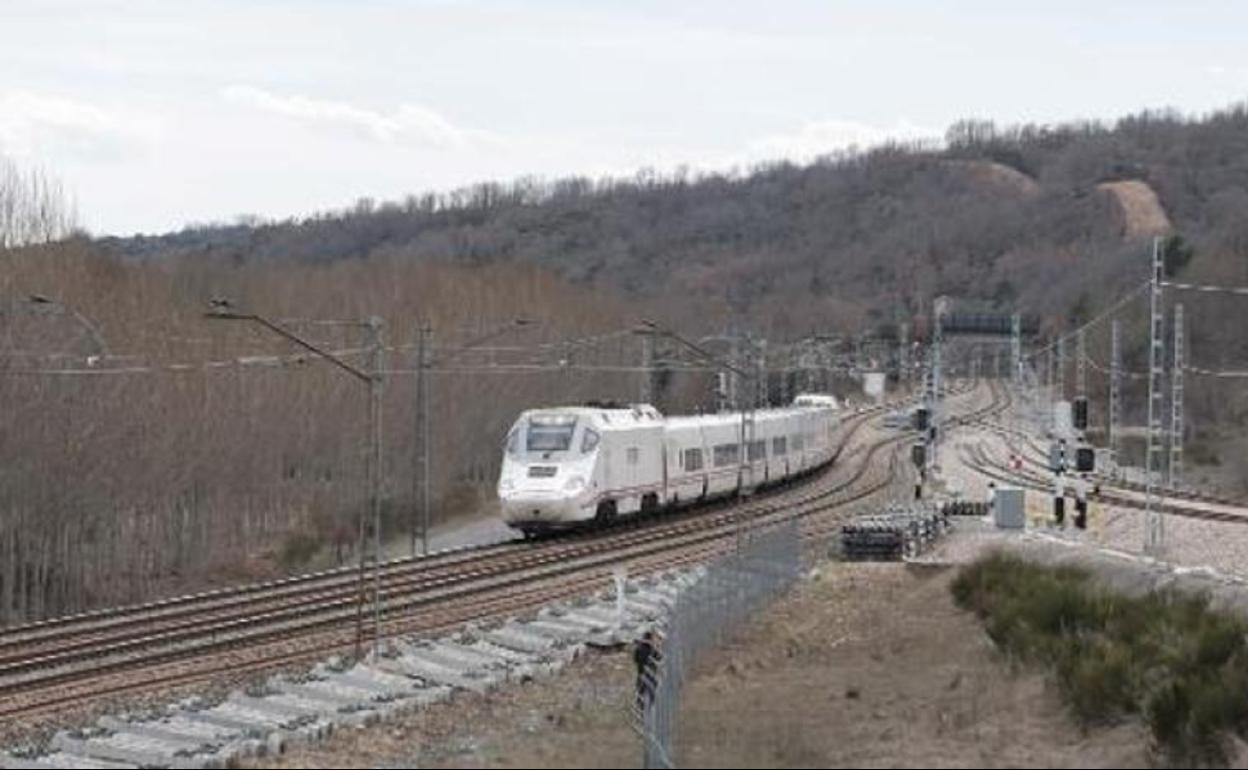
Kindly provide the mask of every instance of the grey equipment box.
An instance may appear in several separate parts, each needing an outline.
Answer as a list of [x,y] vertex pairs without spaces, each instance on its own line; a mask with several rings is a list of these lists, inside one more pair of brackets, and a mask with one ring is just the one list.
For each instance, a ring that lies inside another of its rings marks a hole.
[[1023,489],[1015,487],[998,487],[995,491],[993,503],[993,515],[996,526],[1001,529],[1024,529],[1026,524],[1025,494]]

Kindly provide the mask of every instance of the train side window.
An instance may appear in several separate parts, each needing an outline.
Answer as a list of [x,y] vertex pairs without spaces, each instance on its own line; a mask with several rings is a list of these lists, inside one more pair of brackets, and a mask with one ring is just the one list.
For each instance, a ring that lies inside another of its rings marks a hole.
[[627,463],[630,465],[637,465],[639,461],[639,448],[633,447],[627,448]]
[[599,443],[600,439],[599,433],[587,427],[584,432],[581,449],[582,454],[587,454],[595,450]]
[[718,445],[713,448],[713,458],[715,467],[721,467],[734,464],[739,462],[740,454],[740,446],[734,443]]
[[519,449],[519,440],[520,432],[519,428],[513,428],[506,440],[505,447],[507,454],[513,456],[517,454]]
[[802,451],[804,448],[803,434],[794,434],[791,438],[791,443],[793,451]]
[[763,459],[766,457],[766,440],[757,440],[750,443],[749,446],[748,456],[751,461]]
[[700,448],[687,449],[682,453],[684,466],[685,471],[696,471],[703,468],[702,452]]
[[787,454],[787,441],[786,437],[774,437],[772,443],[772,452],[773,456],[781,456]]

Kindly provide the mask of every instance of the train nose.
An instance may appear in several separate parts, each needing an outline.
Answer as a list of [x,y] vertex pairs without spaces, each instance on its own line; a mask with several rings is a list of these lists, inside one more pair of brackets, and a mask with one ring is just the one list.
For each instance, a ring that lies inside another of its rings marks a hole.
[[555,524],[569,521],[575,518],[578,510],[575,500],[560,495],[542,494],[519,492],[500,499],[504,519],[509,523],[528,522]]

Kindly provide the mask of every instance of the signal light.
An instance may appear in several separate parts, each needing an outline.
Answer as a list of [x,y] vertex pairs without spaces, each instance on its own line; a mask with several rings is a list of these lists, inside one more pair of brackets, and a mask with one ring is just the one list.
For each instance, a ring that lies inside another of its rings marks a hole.
[[1077,448],[1075,457],[1076,471],[1082,473],[1089,473],[1095,471],[1095,450],[1091,447],[1082,446]]
[[1073,412],[1072,419],[1074,429],[1081,431],[1086,431],[1088,424],[1088,402],[1086,397],[1077,397],[1073,403]]

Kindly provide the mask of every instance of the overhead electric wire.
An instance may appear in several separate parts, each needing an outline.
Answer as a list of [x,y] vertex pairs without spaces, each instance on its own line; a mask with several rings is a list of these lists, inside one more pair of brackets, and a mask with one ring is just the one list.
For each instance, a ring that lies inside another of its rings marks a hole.
[[[1248,370],[1215,370],[1189,365],[1183,366],[1183,371],[1194,375],[1229,379],[1248,378]],[[1090,367],[1106,375],[1112,374],[1111,370],[1098,362],[1090,356],[1086,356],[1086,361]],[[1144,372],[1137,372],[1121,369],[1118,374],[1132,379],[1143,380],[1148,378],[1148,374]]]
[[1045,347],[1037,349],[1021,357],[1025,360],[1033,360],[1045,353],[1056,349],[1060,340],[1074,341],[1080,331],[1086,331],[1099,323],[1135,299],[1137,295],[1148,289],[1152,282],[1146,281],[1124,295],[1118,301],[1084,324],[1057,337]]
[[1164,281],[1160,285],[1164,288],[1168,288],[1183,291],[1189,291],[1203,293],[1219,293],[1236,295],[1241,296],[1248,296],[1248,287],[1228,287],[1209,285],[1203,285]]

